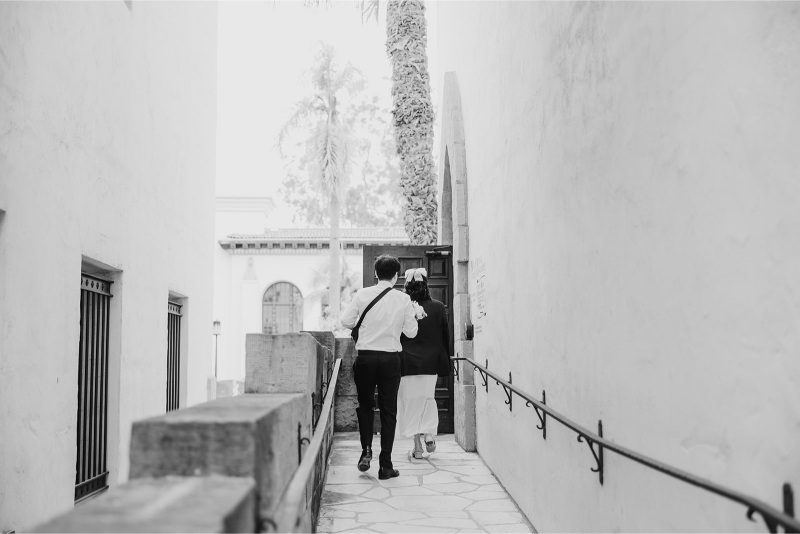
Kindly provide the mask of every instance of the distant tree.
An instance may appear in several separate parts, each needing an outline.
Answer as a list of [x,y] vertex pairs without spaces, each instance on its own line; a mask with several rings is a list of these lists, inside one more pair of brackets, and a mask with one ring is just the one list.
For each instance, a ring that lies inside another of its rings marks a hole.
[[[311,185],[310,192],[319,196],[323,205],[327,208],[331,232],[330,247],[330,265],[329,302],[339,304],[340,252],[340,225],[342,193],[350,177],[354,154],[357,148],[352,129],[353,119],[341,115],[342,107],[339,102],[340,97],[357,93],[363,88],[363,78],[358,70],[349,63],[342,64],[337,60],[334,48],[323,44],[310,71],[312,94],[298,102],[293,116],[282,127],[278,136],[278,146],[282,153],[287,137],[293,132],[302,135],[303,154],[301,158]],[[340,314],[340,306],[331,306],[332,317],[338,322]]]
[[[427,57],[427,26],[425,16],[425,3],[421,0],[387,0],[387,52],[391,59],[393,71],[393,120],[397,150],[401,160],[401,186],[407,201],[404,207],[404,224],[412,244],[435,244],[437,240],[438,203],[432,150],[434,113],[430,93],[430,84]],[[364,20],[374,17],[377,22],[380,12],[380,0],[357,0]],[[305,5],[314,6],[330,2],[330,0],[305,0]]]
[[[312,287],[317,288],[302,299],[304,305],[322,302],[322,310],[321,329],[333,331],[334,333],[346,336],[348,332],[337,319],[333,318],[329,300],[325,298],[329,293],[329,265],[323,263],[314,269],[311,282]],[[350,302],[357,291],[363,287],[362,273],[351,269],[347,262],[342,262],[342,266],[340,278],[340,305],[344,306]]]
[[[369,98],[360,93],[351,95],[351,100],[341,111],[342,120],[349,120],[353,146],[358,148],[352,155],[353,171],[349,181],[342,193],[343,197],[341,219],[342,225],[354,227],[397,226],[402,225],[402,211],[404,200],[400,186],[399,160],[397,156],[388,111],[377,106],[377,97]],[[327,225],[331,222],[327,197],[322,190],[314,186],[314,179],[307,170],[313,167],[313,161],[305,153],[287,162],[286,169],[287,173],[281,191],[288,204],[296,208],[295,217],[314,225]]]

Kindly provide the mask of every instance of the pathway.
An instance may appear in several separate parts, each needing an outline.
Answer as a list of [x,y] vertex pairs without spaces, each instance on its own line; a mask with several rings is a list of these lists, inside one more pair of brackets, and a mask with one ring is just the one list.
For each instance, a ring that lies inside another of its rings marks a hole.
[[361,473],[356,466],[361,450],[357,433],[336,433],[334,441],[317,531],[323,533],[356,532],[412,533],[417,532],[536,532],[477,453],[466,453],[454,440],[453,435],[437,436],[437,451],[421,460],[413,460],[407,454],[413,447],[413,440],[396,440],[393,455],[394,467],[400,470],[400,477],[382,481],[377,479],[379,436],[375,436],[375,456],[369,471]]

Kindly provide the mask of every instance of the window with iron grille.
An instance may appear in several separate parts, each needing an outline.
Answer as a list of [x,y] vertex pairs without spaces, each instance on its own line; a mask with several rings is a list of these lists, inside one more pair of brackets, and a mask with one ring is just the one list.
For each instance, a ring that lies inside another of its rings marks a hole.
[[181,305],[172,302],[168,302],[167,355],[166,411],[171,411],[179,408],[180,400],[180,351]]
[[289,282],[279,282],[271,286],[265,291],[263,299],[263,324],[262,333],[267,334],[281,334],[299,332],[302,328],[302,296],[298,288]]
[[108,476],[107,465],[108,375],[110,289],[112,282],[83,273],[81,277],[80,322],[78,381],[78,411],[75,501],[80,501],[106,489]]

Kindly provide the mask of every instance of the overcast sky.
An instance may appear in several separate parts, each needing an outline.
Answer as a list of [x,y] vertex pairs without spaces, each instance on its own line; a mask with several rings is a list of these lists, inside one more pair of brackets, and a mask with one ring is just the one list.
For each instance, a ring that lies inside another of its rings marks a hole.
[[[335,46],[341,59],[350,61],[367,76],[371,92],[379,96],[384,106],[391,108],[391,67],[385,51],[385,2],[379,21],[362,22],[359,8],[353,0],[342,0],[317,8],[308,8],[301,1],[219,2],[218,62],[217,196],[270,196],[277,205],[269,227],[292,227],[292,210],[284,204],[279,189],[284,177],[284,164],[275,148],[276,133],[292,113],[293,104],[309,92],[301,78],[310,65],[319,42],[324,41]],[[435,34],[429,33],[430,61],[435,61]],[[429,8],[429,32],[434,29],[435,9]],[[438,104],[438,95],[434,95],[434,103]]]

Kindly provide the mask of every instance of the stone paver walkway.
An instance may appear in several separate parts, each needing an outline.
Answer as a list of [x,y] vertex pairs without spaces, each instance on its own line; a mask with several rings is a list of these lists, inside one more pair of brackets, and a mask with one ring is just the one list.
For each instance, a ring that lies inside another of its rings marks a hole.
[[337,433],[335,437],[317,531],[325,533],[354,532],[412,533],[419,532],[536,532],[477,453],[466,453],[454,440],[452,435],[437,436],[437,450],[422,460],[413,460],[408,453],[413,447],[413,440],[396,440],[393,451],[393,466],[401,471],[399,477],[382,481],[377,479],[379,436],[375,436],[374,447],[375,453],[370,470],[362,474],[356,466],[361,450],[357,433]]

